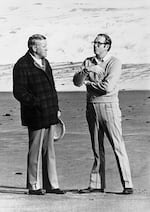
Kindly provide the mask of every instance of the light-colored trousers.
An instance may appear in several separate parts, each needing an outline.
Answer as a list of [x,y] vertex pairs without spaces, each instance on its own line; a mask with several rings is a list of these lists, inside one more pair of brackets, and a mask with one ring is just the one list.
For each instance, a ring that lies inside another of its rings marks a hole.
[[89,187],[94,188],[100,188],[104,189],[106,187],[105,176],[105,158],[104,139],[104,135],[105,133],[113,149],[116,159],[120,175],[121,181],[123,188],[131,188],[133,187],[129,162],[124,142],[122,135],[121,116],[121,112],[118,103],[87,103],[87,105],[86,116],[89,128],[91,138],[92,148],[94,155],[94,163],[91,171]]
[[41,188],[40,181],[40,168],[41,154],[42,156],[42,175],[43,187],[44,189],[48,189],[59,188],[58,180],[57,176],[56,167],[55,153],[54,146],[54,138],[53,140],[54,134],[54,125],[52,125],[47,129],[34,130],[28,129],[29,141],[28,161],[27,162],[27,188],[31,190],[35,190]]

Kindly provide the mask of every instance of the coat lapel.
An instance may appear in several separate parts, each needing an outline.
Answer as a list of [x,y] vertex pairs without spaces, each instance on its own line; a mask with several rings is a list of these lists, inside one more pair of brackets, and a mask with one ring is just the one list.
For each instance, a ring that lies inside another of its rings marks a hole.
[[33,61],[34,65],[38,68],[44,71],[46,70],[45,60],[43,58],[42,63],[42,67],[35,61]]
[[50,83],[51,83],[51,68],[47,63],[46,59],[44,58],[42,61],[43,66],[42,67],[37,63],[36,62],[31,56],[29,52],[27,52],[27,55],[28,59],[32,65],[44,72]]

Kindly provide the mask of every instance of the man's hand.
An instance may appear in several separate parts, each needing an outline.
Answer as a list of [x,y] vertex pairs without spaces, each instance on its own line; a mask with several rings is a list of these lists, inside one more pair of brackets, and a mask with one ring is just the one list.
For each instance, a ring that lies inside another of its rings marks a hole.
[[88,80],[87,79],[84,83],[86,86],[94,84],[95,83]]
[[61,116],[61,111],[58,110],[57,114],[58,118]]
[[102,65],[96,64],[98,65],[93,64],[90,60],[86,60],[84,64],[83,68],[86,69],[86,72],[92,72],[97,74],[102,73],[103,73],[104,70],[103,69],[101,66]]
[[92,65],[88,67],[89,72],[92,72],[97,74],[102,73],[103,73],[104,70],[103,69],[100,65]]

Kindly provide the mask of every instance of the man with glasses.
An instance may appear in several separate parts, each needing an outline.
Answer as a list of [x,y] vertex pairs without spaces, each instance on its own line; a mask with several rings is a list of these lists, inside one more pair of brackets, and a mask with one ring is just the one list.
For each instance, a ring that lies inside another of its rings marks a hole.
[[[13,72],[13,93],[15,98],[20,102],[21,108],[21,115],[22,125],[27,126],[28,130],[29,142],[28,161],[27,166],[27,186],[30,195],[44,195],[46,190],[46,193],[64,194],[64,191],[59,189],[58,179],[56,169],[56,165],[54,145],[54,125],[58,123],[58,117],[60,114],[58,103],[58,99],[52,72],[51,66],[46,58],[47,54],[47,41],[45,36],[39,34],[35,34],[28,38],[28,50],[26,54],[18,60],[14,67]],[[43,189],[41,188],[40,181],[40,161],[42,155],[42,169]]]
[[123,187],[123,194],[133,194],[133,186],[132,182],[129,162],[124,142],[122,135],[121,116],[121,112],[119,107],[118,92],[118,87],[119,81],[121,74],[121,64],[119,60],[115,57],[110,55],[109,51],[110,51],[112,42],[110,37],[106,34],[98,34],[93,43],[95,56],[87,58],[83,63],[81,70],[74,75],[73,79],[74,85],[79,86],[85,85],[87,90],[87,101],[86,116],[89,128],[89,129],[94,157],[94,161],[90,176],[89,188],[84,189],[80,190],[79,193],[100,192],[104,192],[105,186],[105,161],[104,138],[105,133],[113,149],[116,159],[120,175],[121,182]]

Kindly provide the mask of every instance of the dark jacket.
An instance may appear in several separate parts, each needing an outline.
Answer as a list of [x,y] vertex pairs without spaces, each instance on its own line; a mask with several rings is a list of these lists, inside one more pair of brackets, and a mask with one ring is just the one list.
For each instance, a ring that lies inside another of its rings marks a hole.
[[58,121],[57,113],[59,109],[58,104],[58,99],[53,77],[52,70],[49,63],[47,59],[43,59],[44,64],[43,69],[35,63],[28,51],[24,56],[20,58],[14,66],[13,71],[13,93],[15,98],[20,102],[21,106],[21,115],[22,125],[27,126],[32,129],[36,130],[37,129],[47,128],[51,125],[56,124]]

